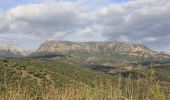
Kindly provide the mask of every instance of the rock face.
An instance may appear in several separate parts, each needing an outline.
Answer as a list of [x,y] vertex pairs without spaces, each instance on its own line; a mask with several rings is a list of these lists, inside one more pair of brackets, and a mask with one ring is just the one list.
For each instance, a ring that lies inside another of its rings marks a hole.
[[25,50],[11,45],[1,44],[0,45],[0,56],[3,57],[11,57],[15,58],[18,57],[22,57],[26,55],[28,55],[32,52],[29,50]]
[[142,45],[133,44],[122,42],[114,42],[110,41],[98,42],[78,42],[62,41],[58,41],[50,40],[52,41],[47,41],[41,45],[37,51],[35,52],[60,52],[77,51],[95,52],[106,52],[123,54],[127,54],[137,56],[151,57],[149,56],[156,57],[168,57],[170,56],[166,54],[162,54],[154,51]]

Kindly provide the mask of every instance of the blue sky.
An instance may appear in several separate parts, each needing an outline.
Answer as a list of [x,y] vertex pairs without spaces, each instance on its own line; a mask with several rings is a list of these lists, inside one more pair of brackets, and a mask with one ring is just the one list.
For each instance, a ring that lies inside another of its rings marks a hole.
[[168,0],[106,0],[0,0],[0,21],[1,19],[0,28],[0,43],[16,45],[25,48],[35,50],[40,44],[46,40],[52,40],[50,39],[59,40],[82,41],[101,41],[105,40],[112,41],[118,41],[134,43],[141,44],[145,45],[155,50],[160,51],[170,51],[170,45],[169,41],[170,37],[170,10],[170,1]]
[[[44,1],[42,0],[0,0],[0,8],[7,9],[18,6],[18,5],[33,4],[40,3]],[[126,0],[96,0],[89,2],[89,0],[85,2],[90,3],[95,5],[93,6],[98,6],[93,3],[98,3],[98,5],[107,5],[111,3],[120,3]],[[75,2],[78,0],[60,0],[62,1],[71,2]],[[48,1],[50,0],[45,0]]]
[[19,5],[23,5],[27,4],[38,3],[42,2],[42,0],[0,0],[0,7],[6,9],[7,9],[18,6]]

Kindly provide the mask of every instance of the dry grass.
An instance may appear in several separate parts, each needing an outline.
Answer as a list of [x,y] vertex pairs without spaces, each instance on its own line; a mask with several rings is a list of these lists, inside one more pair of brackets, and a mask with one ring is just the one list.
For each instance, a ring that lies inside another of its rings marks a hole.
[[94,87],[93,88],[85,85],[83,85],[80,87],[67,87],[63,89],[58,89],[53,87],[53,86],[46,88],[42,91],[36,91],[34,96],[26,89],[23,89],[5,92],[5,93],[0,95],[0,100],[170,100],[170,92],[162,88],[161,87],[158,83],[152,83],[152,84],[147,80],[143,79],[135,80],[135,81],[131,79],[125,79],[119,78],[117,84],[113,84],[111,83],[106,86],[107,85],[99,84],[98,86]]
[[[107,84],[106,82],[99,81],[96,86],[92,87],[81,82],[79,86],[70,85],[69,87],[62,88],[58,88],[52,85],[43,87],[44,88],[40,90],[35,88],[33,93],[29,88],[29,86],[25,86],[21,88],[20,84],[19,83],[17,89],[14,90],[10,87],[4,87],[8,90],[0,94],[0,100],[170,100],[170,91],[163,88],[159,85],[159,81],[155,81],[154,71],[152,71],[152,69],[147,73],[146,74],[145,72],[146,76],[145,78],[140,78],[139,74],[136,79],[131,79],[130,76],[126,78],[121,77],[118,77],[116,82],[113,82],[109,80],[108,80]],[[139,69],[137,69],[137,72],[139,73],[143,72]]]

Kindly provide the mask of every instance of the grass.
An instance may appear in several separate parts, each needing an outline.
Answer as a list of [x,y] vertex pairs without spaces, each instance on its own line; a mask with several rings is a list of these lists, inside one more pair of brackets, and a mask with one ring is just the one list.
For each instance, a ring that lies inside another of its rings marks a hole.
[[169,74],[170,70],[170,64],[166,64],[164,65],[160,65],[154,66],[154,70],[158,73],[159,73],[159,77],[158,75],[159,80],[164,81],[170,82],[170,72]]
[[[0,59],[0,100],[170,100],[170,90],[161,87],[158,80],[156,80],[155,71],[152,69],[146,71],[148,72],[143,72],[143,70],[135,70],[138,72],[135,79],[130,78],[132,74],[128,73],[128,77],[122,77],[122,75],[115,77],[104,73],[91,70],[87,68],[81,67],[72,63],[64,61],[47,61],[32,59],[24,59],[12,60]],[[140,77],[140,73],[144,73],[145,77]]]
[[138,80],[134,82],[130,79],[124,80],[120,79],[121,82],[117,82],[120,84],[114,84],[114,85],[111,83],[106,86],[102,84],[97,85],[99,86],[92,87],[85,85],[80,86],[82,87],[65,87],[64,89],[60,89],[52,87],[49,87],[44,90],[39,91],[41,90],[36,91],[34,96],[31,95],[29,91],[25,90],[21,90],[18,88],[20,90],[11,91],[4,93],[6,94],[1,94],[1,100],[169,100],[170,98],[170,93],[162,88],[160,86],[158,83],[154,84],[148,83],[148,81],[144,79],[142,83],[141,80],[138,84]]

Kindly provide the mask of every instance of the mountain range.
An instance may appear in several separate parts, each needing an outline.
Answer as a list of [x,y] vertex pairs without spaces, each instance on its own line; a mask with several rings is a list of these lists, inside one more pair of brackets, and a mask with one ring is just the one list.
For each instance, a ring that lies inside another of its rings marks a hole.
[[17,58],[26,56],[30,54],[31,53],[33,52],[30,50],[23,49],[12,45],[2,44],[0,44],[0,56],[3,57],[8,57]]
[[62,55],[66,55],[72,58],[81,58],[85,60],[92,60],[96,59],[109,60],[116,60],[114,59],[121,60],[131,60],[144,59],[146,60],[151,59],[163,60],[167,59],[169,60],[170,59],[170,55],[166,53],[162,52],[158,52],[154,51],[143,45],[137,44],[133,44],[125,42],[104,41],[96,42],[77,42],[65,41],[61,41],[49,40],[51,41],[46,41],[40,45],[40,46],[37,50],[32,53],[33,52],[29,50],[25,50],[14,46],[1,44],[0,47],[0,56],[7,57],[21,57],[26,56],[30,54],[33,56],[43,53],[47,55],[50,53],[54,53]]
[[114,42],[110,41],[96,42],[76,42],[64,41],[60,41],[50,40],[52,41],[47,41],[40,46],[36,52],[61,52],[78,51],[95,52],[100,52],[98,53],[107,52],[113,53],[128,54],[138,56],[151,57],[149,56],[157,57],[161,56],[162,57],[169,57],[169,55],[164,54],[166,53],[161,53],[154,51],[143,45],[133,44],[132,44],[125,42]]

